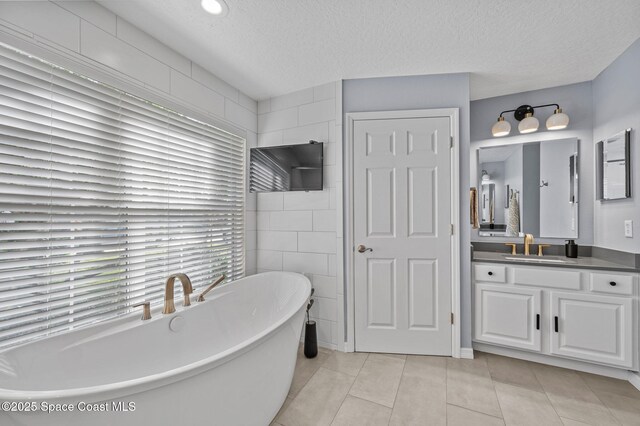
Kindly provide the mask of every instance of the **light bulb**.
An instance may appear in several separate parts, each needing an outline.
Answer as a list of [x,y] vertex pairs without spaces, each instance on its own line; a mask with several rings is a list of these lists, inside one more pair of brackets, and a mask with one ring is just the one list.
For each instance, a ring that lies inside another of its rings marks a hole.
[[493,125],[491,130],[494,137],[500,137],[505,136],[509,134],[511,129],[511,126],[509,122],[505,120],[503,116],[500,116],[497,122]]
[[549,130],[559,130],[564,129],[568,126],[569,122],[569,118],[567,114],[563,113],[561,108],[559,108],[554,111],[554,114],[549,117],[546,122],[546,128]]
[[531,112],[525,114],[525,118],[518,124],[518,129],[521,134],[525,134],[534,132],[538,130],[539,125],[539,121],[535,118]]
[[219,1],[215,0],[202,0],[201,3],[202,8],[207,12],[214,15],[219,15],[222,13],[223,9],[222,5]]

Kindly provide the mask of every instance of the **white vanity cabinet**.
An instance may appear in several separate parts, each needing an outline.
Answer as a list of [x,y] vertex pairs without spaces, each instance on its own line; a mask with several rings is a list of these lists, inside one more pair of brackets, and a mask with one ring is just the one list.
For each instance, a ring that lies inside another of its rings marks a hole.
[[550,353],[575,358],[629,368],[633,366],[633,301],[631,297],[624,297],[569,293],[550,291],[550,313],[552,317],[550,335]]
[[475,311],[476,339],[490,343],[537,351],[541,350],[540,324],[541,318],[541,290],[514,288],[510,286],[501,286],[476,283],[475,290],[476,309]]
[[637,312],[638,308],[638,274],[540,266],[482,263],[474,262],[474,342],[483,343],[509,348],[522,349],[532,352],[629,369],[638,370]]

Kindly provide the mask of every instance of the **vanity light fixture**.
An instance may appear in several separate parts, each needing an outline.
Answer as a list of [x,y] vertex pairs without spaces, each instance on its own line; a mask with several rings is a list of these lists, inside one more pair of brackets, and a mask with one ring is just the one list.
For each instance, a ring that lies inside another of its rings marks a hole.
[[219,16],[225,14],[228,9],[225,4],[223,0],[201,0],[201,5],[204,10],[209,13],[213,15]]
[[537,131],[539,127],[539,123],[538,119],[534,117],[534,109],[555,106],[554,112],[546,121],[546,128],[549,130],[560,130],[566,128],[569,122],[569,117],[562,110],[558,104],[546,104],[537,106],[523,105],[515,109],[503,111],[500,114],[497,122],[493,125],[491,130],[494,137],[499,137],[509,135],[511,128],[510,123],[505,120],[504,114],[510,112],[514,112],[514,118],[519,122],[518,129],[521,134],[531,133]]

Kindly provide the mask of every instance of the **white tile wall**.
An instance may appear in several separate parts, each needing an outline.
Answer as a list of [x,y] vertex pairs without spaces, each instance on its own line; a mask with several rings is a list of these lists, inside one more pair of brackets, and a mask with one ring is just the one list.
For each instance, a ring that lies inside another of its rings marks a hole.
[[335,232],[298,232],[298,250],[303,252],[318,253],[336,253],[336,236]]
[[170,93],[170,67],[151,56],[146,54],[88,22],[83,20],[80,26],[81,32],[80,37],[80,53],[84,56],[107,66],[167,93]]
[[257,268],[261,270],[268,270],[281,271],[283,266],[283,251],[263,250],[257,250]]
[[311,89],[307,89],[295,92],[271,99],[270,108],[271,112],[290,108],[305,104],[312,103],[314,100],[314,88],[309,88]]
[[239,90],[228,84],[214,75],[210,73],[197,64],[192,63],[191,77],[195,80],[215,91],[232,100],[235,102],[239,102]]
[[295,127],[298,125],[298,108],[291,108],[283,110],[277,111],[262,115],[258,115],[258,133],[264,133],[272,131]]
[[328,255],[324,254],[292,252],[283,252],[283,270],[302,273],[306,273],[322,275],[328,275]]
[[271,212],[267,210],[268,211],[261,211],[257,212],[257,217],[256,221],[258,230],[269,230],[270,228],[270,220]]
[[257,121],[255,113],[241,105],[227,98],[224,98],[225,111],[224,115],[226,119],[243,128],[256,132],[257,130]]
[[81,19],[77,16],[71,13],[55,4],[46,2],[20,2],[16,1],[6,2],[0,2],[0,23],[4,21],[14,25],[17,27],[32,33],[72,51],[77,52],[80,50],[80,35],[79,31]]
[[323,191],[297,192],[288,192],[284,193],[284,210],[301,210],[305,209],[312,210],[320,210],[329,209],[331,204],[330,199],[330,189],[325,188]]
[[[239,104],[243,107],[249,110],[255,114],[257,114],[257,102],[248,96],[241,92],[239,94]],[[257,116],[255,120],[256,129],[257,127]]]
[[117,21],[117,15],[93,2],[85,1],[72,1],[56,1],[52,2],[59,6],[83,19],[84,19],[115,36],[116,35]]
[[191,61],[174,51],[169,49],[163,44],[146,33],[142,31],[125,20],[117,17],[117,37],[122,40],[164,63],[168,65],[172,68],[186,75],[191,75]]
[[336,106],[335,99],[327,99],[322,101],[316,102],[306,105],[301,106],[299,109],[299,125],[303,125],[320,122],[331,121],[336,119]]
[[[167,99],[173,107],[186,107],[185,114],[192,110],[224,125],[229,122],[246,131],[247,149],[258,145],[257,126],[258,103],[204,69],[96,3],[85,1],[0,1],[0,38],[6,33],[15,36],[39,49],[46,49],[49,61],[59,57],[61,64],[69,65],[75,63],[86,73],[97,72],[96,79],[105,74],[114,79],[108,83],[122,81],[134,89],[134,93],[141,95],[151,89],[153,100]],[[255,194],[246,194],[246,272],[251,275],[257,271],[257,198]],[[297,247],[297,236],[294,231],[291,241]],[[279,211],[283,209],[283,200],[281,195]],[[269,264],[278,265],[277,259]],[[277,269],[282,268],[281,258]],[[294,118],[297,125],[297,110]]]
[[279,193],[262,193],[258,194],[258,211],[283,210],[283,193]]
[[319,231],[336,232],[336,212],[333,210],[314,210],[313,213],[313,231]]
[[271,99],[265,99],[267,100],[262,100],[258,102],[258,114],[263,114],[271,111],[271,109],[270,105]]
[[257,246],[258,250],[264,250],[297,251],[297,233],[295,232],[284,231],[280,232],[274,231],[257,231],[257,239],[258,237]]
[[320,297],[327,298],[333,298],[337,294],[336,283],[336,277],[319,275],[313,275],[313,282],[315,289],[315,294]]
[[171,70],[171,94],[192,104],[203,110],[215,115],[224,116],[225,108],[225,97],[200,83],[175,70]]
[[304,210],[306,211],[274,211],[270,213],[270,217],[269,226],[271,230],[280,231],[285,231],[289,230],[296,231],[311,231],[313,228],[313,211]]
[[305,126],[295,127],[295,128],[283,130],[283,137],[282,144],[288,145],[293,144],[305,143],[311,140],[326,142],[329,140],[329,125],[325,122]]
[[[342,201],[335,198],[342,195],[337,189],[342,156],[336,153],[342,149],[341,127],[335,125],[340,121],[341,105],[336,100],[341,94],[341,82],[335,82],[258,102],[258,146],[306,143],[311,139],[325,143],[324,191],[269,193],[258,194],[258,210],[257,217],[258,239],[257,265],[258,271],[281,270],[311,274],[312,283],[316,291],[311,316],[317,323],[319,345],[335,349],[342,335],[338,323],[342,317],[342,298],[337,299],[342,290],[342,277],[338,277],[337,259],[342,257],[338,246],[343,240],[336,235],[338,209]],[[295,249],[291,240],[291,234],[297,235]]]
[[282,129],[277,131],[269,132],[259,134],[258,142],[258,146],[262,147],[267,146],[283,145],[283,133]]
[[329,99],[336,99],[336,83],[332,82],[333,83],[328,83],[324,85],[318,86],[313,88],[314,96],[314,101],[319,101]]

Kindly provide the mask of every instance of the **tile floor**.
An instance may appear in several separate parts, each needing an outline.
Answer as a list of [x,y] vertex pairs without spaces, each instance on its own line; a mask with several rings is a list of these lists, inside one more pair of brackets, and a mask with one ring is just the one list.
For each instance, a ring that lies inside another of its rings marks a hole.
[[628,382],[490,354],[476,352],[476,360],[463,360],[438,357],[336,352],[320,349],[317,358],[307,360],[299,350],[293,382],[287,399],[273,422],[272,426],[339,425],[457,425],[472,426],[495,425],[572,425],[640,425],[640,392]]

